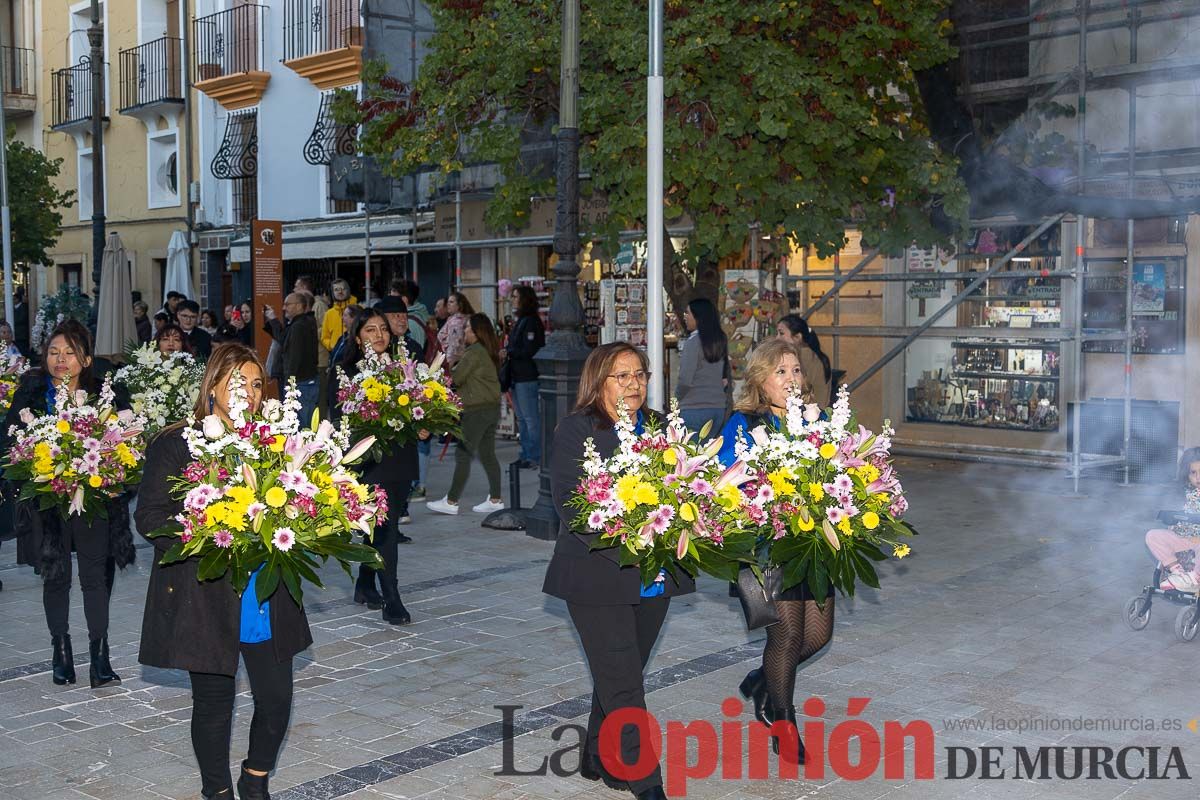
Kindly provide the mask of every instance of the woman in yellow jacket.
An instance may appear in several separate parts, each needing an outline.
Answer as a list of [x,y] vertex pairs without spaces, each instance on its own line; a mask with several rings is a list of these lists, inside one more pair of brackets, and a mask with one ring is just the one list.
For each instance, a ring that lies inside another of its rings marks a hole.
[[351,294],[349,283],[342,279],[337,279],[331,285],[333,304],[325,314],[321,322],[320,341],[325,350],[332,354],[344,332],[343,313],[346,306],[358,304],[357,298]]

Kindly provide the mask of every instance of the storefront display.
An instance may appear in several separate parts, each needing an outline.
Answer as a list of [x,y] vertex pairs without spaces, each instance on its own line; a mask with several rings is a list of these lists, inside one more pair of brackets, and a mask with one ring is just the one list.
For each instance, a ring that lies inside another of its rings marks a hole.
[[773,334],[778,321],[788,312],[787,300],[784,294],[766,288],[769,273],[761,270],[744,270],[726,269],[724,273],[719,295],[721,322],[727,337],[731,367],[735,380],[740,380],[750,351],[756,343]]
[[[1184,352],[1186,294],[1182,259],[1160,258],[1147,260],[1135,260],[1133,272],[1133,353],[1138,354],[1175,354]],[[1124,260],[1088,261],[1083,290],[1083,325],[1085,333],[1110,333],[1124,330],[1127,293],[1127,277]],[[1085,352],[1108,353],[1124,353],[1124,341],[1087,341],[1083,346]]]

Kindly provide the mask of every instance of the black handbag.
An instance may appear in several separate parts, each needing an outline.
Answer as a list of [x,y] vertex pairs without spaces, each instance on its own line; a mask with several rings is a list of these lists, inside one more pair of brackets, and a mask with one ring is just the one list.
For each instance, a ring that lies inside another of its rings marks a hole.
[[738,595],[748,629],[752,630],[778,623],[780,619],[776,611],[775,602],[781,592],[782,584],[782,572],[778,567],[770,566],[763,571],[763,583],[760,584],[755,572],[750,567],[744,567],[738,572],[737,589]]

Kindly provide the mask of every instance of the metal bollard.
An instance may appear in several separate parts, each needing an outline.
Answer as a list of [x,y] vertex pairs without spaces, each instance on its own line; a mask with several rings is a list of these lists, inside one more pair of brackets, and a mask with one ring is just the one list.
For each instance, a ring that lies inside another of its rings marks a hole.
[[510,492],[510,501],[509,508],[513,510],[521,510],[521,504],[520,467],[518,463],[510,463],[509,468]]

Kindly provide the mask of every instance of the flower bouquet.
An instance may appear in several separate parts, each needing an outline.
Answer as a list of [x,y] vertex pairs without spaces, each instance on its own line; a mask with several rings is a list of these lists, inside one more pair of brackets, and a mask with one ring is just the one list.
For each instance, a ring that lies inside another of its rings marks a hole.
[[170,424],[189,417],[192,413],[205,368],[191,354],[180,352],[165,355],[159,352],[155,344],[151,343],[130,351],[127,355],[129,362],[116,372],[115,379],[129,391],[133,410],[145,418],[147,425],[147,437]]
[[763,492],[771,495],[766,526],[768,562],[782,568],[782,589],[806,582],[815,597],[823,598],[830,583],[845,595],[853,596],[857,579],[878,589],[878,577],[872,562],[886,560],[884,546],[898,559],[908,555],[910,547],[899,540],[916,532],[900,518],[909,506],[890,460],[892,429],[887,421],[878,436],[857,423],[850,408],[848,391],[843,385],[826,420],[820,408],[795,396],[790,399],[779,431],[762,425],[749,432],[752,443],[739,442],[734,451],[760,479]]
[[299,426],[299,394],[292,380],[282,401],[267,399],[259,416],[250,416],[241,377],[236,371],[230,380],[232,429],[213,414],[183,432],[192,459],[174,488],[184,499],[184,509],[172,523],[148,535],[179,537],[159,563],[168,564],[199,556],[198,580],[216,580],[230,571],[235,591],[244,592],[252,572],[262,567],[255,586],[260,603],[272,596],[281,581],[298,604],[302,601],[302,579],[323,588],[317,569],[332,556],[348,571],[351,561],[382,565],[375,549],[353,541],[354,530],[370,536],[378,523],[386,519],[387,499],[382,489],[361,484],[349,467],[374,444],[369,437],[350,447],[348,431],[325,421],[309,429]]
[[38,416],[27,409],[21,411],[22,426],[12,425],[13,444],[8,455],[5,472],[7,478],[22,482],[19,499],[36,499],[40,510],[57,508],[63,516],[80,515],[107,517],[107,502],[139,482],[144,454],[143,418],[129,410],[116,411],[111,383],[106,378],[96,404],[90,404],[86,391],[69,392],[65,384],[57,389],[55,413]]
[[20,381],[21,377],[29,368],[28,362],[24,357],[10,354],[5,350],[0,350],[0,416],[7,414]]
[[414,362],[405,355],[397,360],[386,354],[369,353],[360,363],[360,371],[352,378],[339,368],[337,402],[355,435],[373,436],[377,444],[372,454],[377,458],[386,450],[416,441],[420,430],[428,430],[432,435],[458,434],[462,401],[449,389],[442,368],[442,355],[438,356],[430,366]]
[[741,562],[752,558],[759,525],[766,519],[756,490],[744,491],[742,487],[752,479],[741,461],[724,470],[716,458],[721,446],[720,436],[703,448],[682,423],[674,400],[664,428],[657,419],[648,419],[640,435],[623,407],[615,427],[620,444],[611,458],[601,458],[590,438],[585,445],[584,475],[568,505],[579,510],[574,528],[598,533],[597,548],[618,546],[621,565],[639,565],[643,586],[647,587],[678,566],[694,577],[700,570],[726,580],[735,580]]

